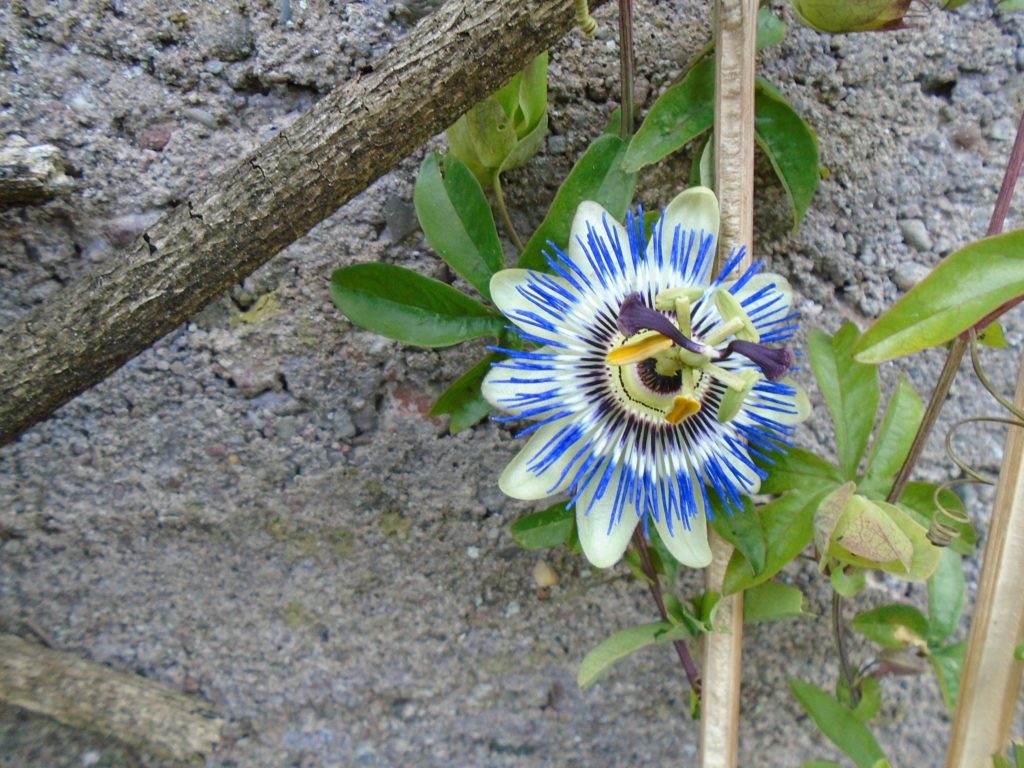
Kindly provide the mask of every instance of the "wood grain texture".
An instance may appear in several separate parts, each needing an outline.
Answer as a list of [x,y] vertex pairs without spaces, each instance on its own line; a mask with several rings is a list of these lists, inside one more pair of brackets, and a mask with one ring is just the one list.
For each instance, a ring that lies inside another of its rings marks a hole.
[[[1020,687],[1023,664],[1014,659],[1014,649],[1024,638],[1024,601],[1020,598],[1024,590],[1024,499],[1024,429],[1011,427],[1007,435],[992,516],[989,526],[980,582],[972,620],[967,654],[946,762],[947,768],[972,768],[991,764],[990,755],[1004,752],[1007,747]],[[1024,409],[1024,362],[1022,358],[1014,401],[1016,408]]]
[[72,654],[49,649],[12,635],[0,634],[0,701],[51,717],[64,724],[113,737],[129,745],[171,759],[192,762],[210,754],[220,741],[221,728],[227,723],[200,698],[183,694],[163,684],[84,660]]
[[[745,268],[750,262],[753,214],[754,104],[757,0],[717,0],[718,28],[716,43],[715,164],[716,193],[721,207],[720,241],[715,272],[732,249],[746,245],[748,253],[740,268]],[[743,595],[739,594],[721,598],[714,623],[724,630],[704,636],[700,767],[705,768],[735,768],[738,756],[743,626]],[[713,560],[705,575],[705,588],[721,594],[727,565],[732,553],[731,545],[710,530]]]
[[75,183],[65,172],[61,151],[55,146],[48,144],[30,145],[28,141],[18,136],[10,136],[0,148],[0,208],[24,205],[37,204],[72,191]]
[[134,244],[60,291],[0,333],[0,445],[7,442],[110,373],[165,335],[323,220],[428,139],[446,128],[471,106],[504,84],[524,63],[552,45],[574,24],[574,9],[570,0],[450,0],[402,39],[380,61],[375,70],[337,88],[270,141],[205,186],[194,189],[181,204],[138,237]]

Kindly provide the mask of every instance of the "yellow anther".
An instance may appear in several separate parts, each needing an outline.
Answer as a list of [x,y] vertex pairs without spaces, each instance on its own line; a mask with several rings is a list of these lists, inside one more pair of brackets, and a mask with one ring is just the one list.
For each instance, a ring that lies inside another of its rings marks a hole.
[[755,343],[760,343],[760,336],[749,317],[736,297],[727,290],[721,289],[716,292],[714,299],[716,306],[723,320],[727,322],[738,318],[742,324],[741,329],[736,332],[736,338]]
[[664,310],[669,310],[674,309],[676,300],[680,298],[686,298],[689,303],[693,304],[703,296],[704,292],[704,288],[697,286],[682,286],[659,292],[655,297],[655,309]]
[[607,361],[612,366],[621,366],[638,363],[672,347],[675,342],[658,332],[634,342],[625,344],[608,352]]
[[678,424],[686,418],[696,413],[701,409],[701,405],[699,401],[690,397],[681,395],[674,398],[673,406],[669,412],[665,414],[665,419],[672,424]]

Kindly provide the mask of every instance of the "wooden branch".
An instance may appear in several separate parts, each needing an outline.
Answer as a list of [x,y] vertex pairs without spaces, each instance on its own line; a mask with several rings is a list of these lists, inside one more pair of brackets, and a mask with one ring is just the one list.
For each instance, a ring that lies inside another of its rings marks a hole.
[[162,757],[191,762],[209,755],[219,742],[221,729],[227,723],[202,700],[179,692],[163,684],[81,659],[73,654],[48,649],[12,635],[0,634],[0,701],[49,716],[64,724],[109,736]]
[[[721,208],[720,246],[715,271],[719,269],[722,257],[734,248],[746,245],[748,253],[740,268],[749,266],[752,241],[753,204],[755,44],[758,0],[717,0],[715,139],[715,185]],[[738,753],[743,622],[743,595],[739,594],[721,598],[714,623],[725,628],[725,632],[712,632],[704,637],[700,767],[705,768],[735,768]],[[710,530],[713,559],[705,575],[705,589],[721,594],[727,565],[732,553],[732,545]]]
[[432,136],[444,129],[475,103],[503,85],[526,62],[558,40],[575,22],[571,0],[449,0],[383,56],[372,72],[340,86],[266,144],[206,186],[194,190],[178,207],[140,235],[133,245],[59,292],[0,334],[0,445],[6,442],[118,368],[312,228]]
[[[1024,588],[1024,491],[1024,429],[1012,426],[1007,435],[995,502],[988,532],[980,581],[946,764],[948,768],[970,768],[991,764],[990,756],[1007,748],[1020,688],[1023,665],[1013,657],[1015,648],[1024,638],[1024,602],[1020,599]],[[1024,408],[1024,362],[1022,358],[1018,376],[1014,403],[1017,408]]]
[[40,203],[71,191],[74,187],[73,181],[65,173],[60,150],[51,144],[30,145],[28,141],[18,136],[10,136],[0,148],[0,207]]

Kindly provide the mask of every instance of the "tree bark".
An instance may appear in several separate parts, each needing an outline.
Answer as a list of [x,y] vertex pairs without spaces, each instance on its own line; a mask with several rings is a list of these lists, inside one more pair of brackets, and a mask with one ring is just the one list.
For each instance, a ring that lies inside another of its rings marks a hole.
[[74,188],[74,182],[65,174],[60,151],[56,146],[46,144],[34,145],[18,136],[11,136],[0,149],[0,208],[18,205],[36,204],[69,192]]
[[556,42],[575,22],[572,0],[449,0],[383,56],[372,71],[340,86],[266,144],[209,184],[194,190],[186,200],[142,234],[130,247],[57,293],[0,333],[0,446],[112,372],[181,323],[312,228],[431,137],[447,127],[474,104],[503,85],[526,62]]
[[147,750],[162,757],[191,762],[210,754],[220,741],[221,728],[227,723],[198,697],[188,696],[160,683],[81,659],[72,654],[48,649],[12,635],[0,634],[0,701],[51,717],[64,724],[111,736],[131,746]]

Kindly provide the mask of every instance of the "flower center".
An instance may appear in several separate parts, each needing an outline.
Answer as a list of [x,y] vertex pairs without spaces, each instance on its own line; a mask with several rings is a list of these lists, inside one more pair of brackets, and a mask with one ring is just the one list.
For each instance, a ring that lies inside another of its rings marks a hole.
[[[607,363],[618,370],[617,383],[623,396],[643,412],[658,415],[674,425],[700,411],[711,381],[721,382],[726,388],[718,404],[717,418],[724,423],[737,416],[745,400],[762,376],[757,370],[728,371],[715,364],[735,353],[748,357],[771,381],[780,378],[793,362],[788,350],[771,349],[760,344],[757,329],[735,296],[720,288],[713,299],[721,319],[700,339],[693,338],[690,303],[703,296],[703,288],[683,287],[660,293],[655,299],[655,310],[646,306],[638,293],[628,296],[621,305],[618,321],[626,339],[607,353]],[[659,310],[675,311],[675,324]],[[732,341],[722,350],[717,346],[731,337]]]

